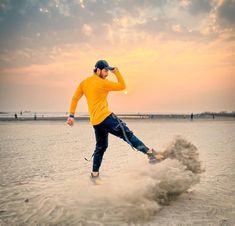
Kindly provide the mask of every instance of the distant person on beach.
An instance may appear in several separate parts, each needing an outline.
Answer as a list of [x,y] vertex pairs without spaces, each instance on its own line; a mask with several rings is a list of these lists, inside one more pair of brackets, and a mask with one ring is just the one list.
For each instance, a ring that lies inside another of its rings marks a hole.
[[191,120],[193,120],[194,116],[192,112],[191,115]]
[[18,119],[18,117],[16,113],[15,113],[14,117],[15,115],[15,119]]
[[[110,67],[106,60],[99,60],[95,65],[94,73],[90,76],[80,82],[73,96],[70,107],[70,114],[67,120],[67,124],[71,127],[74,123],[74,116],[78,101],[84,94],[87,100],[90,118],[90,122],[94,129],[96,141],[96,145],[93,156],[93,163],[91,175],[91,179],[94,180],[99,179],[99,171],[102,161],[104,153],[108,146],[108,134],[110,133],[124,140],[134,148],[143,153],[147,155],[150,163],[155,163],[160,161],[163,157],[160,152],[156,152],[153,148],[149,148],[139,139],[138,139],[122,120],[117,117],[108,107],[107,96],[110,91],[120,91],[125,89],[126,87],[124,80],[118,68],[116,67]],[[117,78],[117,82],[113,82],[105,78],[109,75],[108,74],[110,70]]]

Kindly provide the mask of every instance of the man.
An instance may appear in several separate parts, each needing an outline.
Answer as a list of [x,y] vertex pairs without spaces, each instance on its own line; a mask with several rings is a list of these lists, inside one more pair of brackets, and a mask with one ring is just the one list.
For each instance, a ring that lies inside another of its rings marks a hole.
[[[84,94],[87,100],[90,118],[90,122],[93,126],[95,134],[96,140],[96,145],[95,150],[93,156],[93,165],[91,175],[91,180],[96,181],[99,177],[99,168],[100,168],[104,153],[108,146],[108,134],[110,133],[122,139],[128,143],[134,148],[143,153],[147,155],[150,163],[154,163],[159,161],[164,157],[159,153],[157,153],[154,149],[150,149],[141,141],[140,141],[126,125],[126,124],[113,113],[109,110],[107,100],[107,96],[110,91],[117,91],[124,90],[126,87],[124,80],[120,72],[117,67],[110,67],[106,60],[99,60],[95,65],[94,74],[82,81],[77,88],[73,96],[71,103],[70,110],[70,114],[67,120],[67,124],[71,126],[74,124],[74,116],[78,101]],[[110,70],[117,78],[117,82],[113,82],[106,79]]]

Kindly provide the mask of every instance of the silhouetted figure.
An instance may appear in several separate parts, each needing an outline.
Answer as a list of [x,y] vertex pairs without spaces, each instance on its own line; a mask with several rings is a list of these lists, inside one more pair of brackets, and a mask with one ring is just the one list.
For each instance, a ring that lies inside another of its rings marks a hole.
[[34,115],[34,120],[36,120],[37,119],[36,112]]
[[191,114],[191,119],[192,121],[194,116],[192,112]]
[[21,110],[20,115],[22,115],[22,111]]
[[15,119],[18,119],[18,117],[16,113],[15,113],[14,117],[15,115]]
[[214,112],[212,115],[213,119],[215,118]]

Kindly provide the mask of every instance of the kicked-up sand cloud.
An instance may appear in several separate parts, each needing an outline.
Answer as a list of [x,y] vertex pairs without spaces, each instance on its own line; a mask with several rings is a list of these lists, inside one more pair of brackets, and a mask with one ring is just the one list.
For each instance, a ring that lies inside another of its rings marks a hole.
[[[82,225],[123,225],[127,224],[136,225],[148,222],[154,217],[163,206],[167,205],[178,196],[200,181],[200,173],[203,172],[196,147],[191,143],[180,137],[176,137],[169,145],[164,152],[166,158],[163,162],[153,165],[143,162],[133,162],[127,165],[125,172],[104,181],[104,183],[98,186],[90,186],[81,181],[71,186],[69,190],[67,199],[73,199],[73,205],[71,214],[76,217],[72,223]],[[68,221],[63,223],[70,223]]]

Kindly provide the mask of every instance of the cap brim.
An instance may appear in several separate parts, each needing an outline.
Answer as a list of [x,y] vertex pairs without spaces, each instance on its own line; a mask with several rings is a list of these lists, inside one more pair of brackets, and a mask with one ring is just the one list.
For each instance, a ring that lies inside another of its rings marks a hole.
[[105,67],[105,69],[112,70],[114,70],[115,67],[112,67],[108,66],[110,67]]

